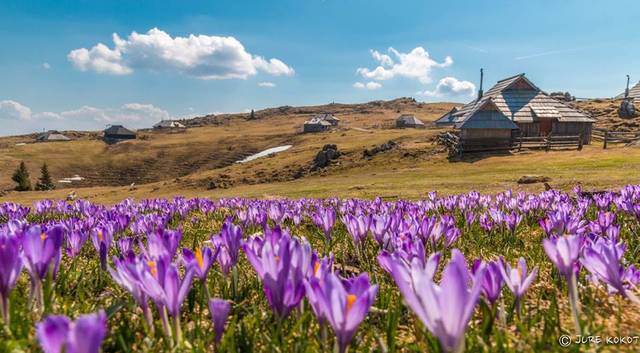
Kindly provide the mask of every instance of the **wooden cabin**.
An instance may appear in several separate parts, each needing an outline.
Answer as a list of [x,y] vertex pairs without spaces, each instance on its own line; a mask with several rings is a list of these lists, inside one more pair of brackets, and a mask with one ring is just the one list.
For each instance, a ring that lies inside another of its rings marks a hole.
[[49,130],[49,131],[39,134],[36,138],[36,142],[64,142],[71,141],[71,139],[57,131],[53,130]]
[[[448,117],[460,131],[461,138],[503,138],[510,134],[524,137],[551,136],[582,136],[582,144],[589,144],[591,140],[591,133],[594,120],[586,114],[570,107],[564,103],[552,98],[527,79],[523,73],[499,81],[484,94],[480,91],[477,99],[467,104]],[[475,131],[465,131],[471,129]],[[511,124],[505,121],[509,120]]]
[[636,103],[640,102],[640,80],[636,85],[629,89],[627,84],[627,89],[622,93],[615,97],[617,99],[622,99],[629,98],[636,101]]
[[455,115],[461,107],[453,107],[453,108],[435,121],[434,120],[434,125],[437,127],[454,127],[455,125]]
[[425,128],[425,124],[420,120],[413,115],[409,114],[403,114],[397,118],[396,121],[396,128]]
[[112,125],[103,131],[103,138],[105,142],[110,143],[115,143],[132,139],[136,139],[136,132],[133,131],[126,128],[121,125]]

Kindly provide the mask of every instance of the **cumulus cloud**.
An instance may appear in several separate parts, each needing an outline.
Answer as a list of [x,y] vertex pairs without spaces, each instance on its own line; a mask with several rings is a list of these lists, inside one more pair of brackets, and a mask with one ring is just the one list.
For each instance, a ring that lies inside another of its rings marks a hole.
[[2,100],[0,103],[0,120],[22,120],[24,121],[32,119],[32,112],[30,108],[12,100]]
[[42,67],[46,70],[50,69],[51,67],[49,63],[48,62],[44,62],[42,65]]
[[472,82],[461,80],[459,80],[454,77],[444,77],[438,81],[438,83],[433,91],[426,90],[419,92],[417,94],[432,97],[451,96],[473,96],[475,92],[476,88]]
[[130,74],[139,69],[158,71],[176,72],[201,79],[219,80],[224,79],[245,79],[260,72],[276,76],[284,75],[289,77],[295,73],[293,69],[282,61],[275,58],[267,59],[247,52],[241,42],[233,37],[226,37],[191,34],[187,37],[172,37],[167,33],[157,28],[153,28],[146,33],[132,32],[125,40],[114,32],[113,37],[114,47],[110,48],[103,43],[99,43],[90,49],[82,48],[72,50],[68,55],[68,59],[78,70],[119,75]]
[[370,81],[370,82],[365,83],[367,84],[360,82],[355,82],[353,85],[354,88],[363,89],[374,90],[378,89],[382,87],[382,84],[381,84],[377,82]]
[[431,75],[434,68],[443,68],[453,65],[453,59],[448,55],[443,62],[438,62],[431,58],[429,54],[424,48],[419,46],[415,48],[408,53],[402,53],[391,47],[388,50],[388,54],[381,53],[375,50],[371,50],[371,54],[373,59],[380,65],[372,69],[366,68],[358,68],[356,72],[364,78],[378,81],[389,80],[397,77],[401,77],[418,80],[422,83],[426,84],[432,82]]
[[136,127],[148,127],[160,120],[172,119],[171,114],[166,111],[151,104],[129,103],[116,108],[100,108],[89,106],[83,106],[77,109],[58,112],[47,111],[35,113],[28,107],[17,102],[9,100],[0,101],[0,120],[22,121],[22,124],[8,124],[11,128],[6,132],[17,133],[23,133],[37,131],[44,129],[98,129],[103,128],[105,124],[121,123]]
[[271,88],[276,87],[276,84],[272,82],[259,82],[258,85],[260,87]]

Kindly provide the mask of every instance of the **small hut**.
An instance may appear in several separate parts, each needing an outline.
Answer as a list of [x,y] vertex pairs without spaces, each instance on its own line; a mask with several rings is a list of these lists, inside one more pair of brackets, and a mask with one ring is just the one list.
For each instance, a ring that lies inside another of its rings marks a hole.
[[36,138],[36,142],[63,142],[70,141],[71,139],[57,131],[53,130],[49,130],[49,131],[39,134]]
[[[497,131],[502,129],[511,131],[515,123],[517,131],[516,133],[524,137],[546,136],[550,135],[559,136],[582,136],[583,144],[589,144],[591,140],[591,132],[594,121],[590,116],[569,106],[564,103],[552,98],[536,86],[523,73],[499,81],[484,94],[480,90],[477,99],[467,104],[451,115],[450,120],[455,123],[455,127],[460,129],[469,128],[467,121],[483,121],[486,131],[473,133],[476,137],[480,136],[501,138],[507,135],[507,131]],[[491,118],[486,117],[475,117],[480,111],[491,112]],[[512,124],[504,122],[505,116]]]
[[457,107],[453,107],[450,111],[445,114],[435,121],[434,120],[434,125],[437,127],[451,127],[455,126],[455,113],[461,108]]
[[161,121],[157,123],[152,127],[157,130],[166,129],[184,129],[185,127],[184,125],[177,121],[171,120],[161,120]]
[[112,125],[103,131],[103,138],[105,142],[110,143],[115,143],[132,139],[136,139],[136,132],[128,129],[121,125]]
[[325,121],[331,124],[331,126],[338,126],[340,119],[336,117],[332,114],[326,113],[321,113],[323,114],[318,114],[313,117],[319,120]]
[[320,119],[316,117],[315,117],[310,120],[304,122],[303,128],[303,132],[308,133],[322,132],[330,130],[333,125],[329,122],[325,120]]
[[633,100],[636,100],[636,103],[640,102],[640,80],[636,85],[629,89],[628,86],[625,91],[614,98],[619,99],[629,98]]
[[413,115],[407,114],[403,114],[396,119],[396,128],[425,128],[425,124],[420,120]]

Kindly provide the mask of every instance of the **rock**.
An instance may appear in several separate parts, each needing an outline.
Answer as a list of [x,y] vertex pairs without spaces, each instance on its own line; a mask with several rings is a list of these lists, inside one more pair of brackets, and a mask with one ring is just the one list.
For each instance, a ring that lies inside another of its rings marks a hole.
[[75,191],[72,191],[67,194],[66,199],[68,201],[75,201],[77,199],[77,195]]
[[322,151],[319,151],[314,159],[313,166],[313,171],[318,169],[327,167],[332,161],[338,159],[341,155],[336,145],[334,144],[327,144],[323,146]]
[[635,117],[636,112],[635,111],[635,107],[632,100],[627,98],[623,100],[618,111],[618,116],[621,118],[631,118]]
[[526,175],[517,180],[517,184],[521,184],[545,183],[551,180],[549,177],[536,175]]
[[389,140],[389,141],[380,145],[376,145],[371,149],[365,149],[363,152],[363,158],[371,157],[381,152],[383,152],[391,150],[397,147],[398,145],[395,141],[391,140]]
[[218,187],[216,182],[214,180],[210,180],[207,185],[207,190],[212,190],[217,188]]

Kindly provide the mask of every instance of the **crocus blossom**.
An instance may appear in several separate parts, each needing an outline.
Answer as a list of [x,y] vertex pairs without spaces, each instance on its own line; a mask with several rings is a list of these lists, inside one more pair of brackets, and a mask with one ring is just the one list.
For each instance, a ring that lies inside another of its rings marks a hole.
[[[472,277],[468,271],[465,258],[459,250],[453,248],[451,260],[444,270],[440,284],[435,283],[431,272],[426,268],[419,266],[412,266],[408,281],[403,268],[403,264],[396,261],[392,262],[392,275],[407,304],[424,324],[431,333],[437,337],[443,349],[448,352],[455,352],[462,351],[464,346],[464,334],[480,295],[482,279],[485,274],[485,267],[481,265]],[[469,283],[470,277],[472,279],[470,288]]]
[[107,331],[107,319],[104,310],[94,314],[89,314],[78,317],[74,322],[65,316],[53,315],[46,318],[36,326],[36,332],[41,347],[45,353],[60,353],[64,351],[66,353],[96,353],[100,352],[100,347]]
[[378,285],[371,285],[369,281],[368,275],[364,273],[354,278],[341,280],[335,273],[327,272],[323,278],[311,278],[309,287],[314,292],[314,296],[317,298],[322,318],[327,320],[334,332],[340,352],[345,352],[352,338],[360,324],[363,321],[374,302],[378,289]]

